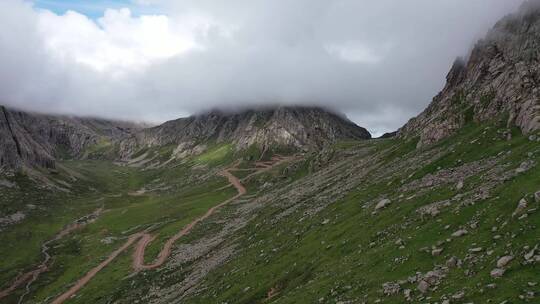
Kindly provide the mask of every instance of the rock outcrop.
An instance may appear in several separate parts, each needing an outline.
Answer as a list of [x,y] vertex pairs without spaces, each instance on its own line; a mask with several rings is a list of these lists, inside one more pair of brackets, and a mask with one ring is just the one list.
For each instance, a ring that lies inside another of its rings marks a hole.
[[458,58],[447,76],[446,86],[433,100],[424,112],[409,121],[399,132],[399,137],[419,137],[419,146],[435,142],[450,135],[469,121],[484,121],[496,118],[507,120],[508,127],[517,126],[526,134],[537,133],[540,129],[540,0],[533,0],[525,3],[517,13],[508,16],[499,21],[483,40],[479,41],[472,51],[468,59]]
[[310,107],[277,107],[267,109],[245,110],[234,113],[215,111],[167,122],[157,127],[146,129],[121,142],[120,150],[123,157],[127,157],[142,148],[175,144],[182,150],[195,149],[194,147],[212,142],[221,143],[228,142],[233,143],[238,150],[246,149],[254,145],[262,149],[286,148],[304,150],[318,148],[341,139],[368,139],[372,137],[367,130],[356,125],[343,116],[320,108]]
[[10,109],[0,105],[0,171],[8,171],[19,170],[25,167],[55,168],[55,158],[78,158],[82,156],[85,148],[97,144],[102,140],[115,140],[126,136],[138,129],[137,125],[129,123],[108,121],[99,119],[33,114]]

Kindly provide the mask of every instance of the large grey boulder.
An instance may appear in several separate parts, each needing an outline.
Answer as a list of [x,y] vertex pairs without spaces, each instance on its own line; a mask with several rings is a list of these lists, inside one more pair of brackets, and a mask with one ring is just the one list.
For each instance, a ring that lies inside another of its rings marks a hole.
[[377,210],[379,210],[384,208],[391,204],[391,200],[386,198],[381,200],[376,204],[376,205],[374,209]]
[[499,268],[503,268],[507,266],[513,259],[513,256],[508,255],[500,258],[497,262],[497,267]]

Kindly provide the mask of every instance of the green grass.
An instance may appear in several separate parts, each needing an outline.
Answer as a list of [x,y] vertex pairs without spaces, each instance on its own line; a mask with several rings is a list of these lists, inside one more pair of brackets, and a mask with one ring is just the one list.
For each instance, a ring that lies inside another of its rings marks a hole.
[[112,142],[108,139],[104,137],[99,139],[97,143],[88,147],[84,152],[86,158],[94,159],[98,159],[103,157],[107,155],[113,147],[113,142]]
[[[452,256],[465,260],[463,268],[451,269],[436,290],[426,294],[431,298],[419,302],[441,302],[441,297],[465,290],[464,303],[502,302],[521,303],[519,297],[527,291],[540,292],[539,285],[528,287],[528,282],[538,282],[539,265],[522,265],[524,246],[533,247],[540,242],[540,217],[537,210],[521,221],[510,217],[519,200],[525,196],[532,203],[532,194],[540,189],[540,144],[529,140],[514,128],[511,141],[502,137],[503,126],[493,123],[479,125],[471,122],[456,134],[431,146],[416,148],[418,139],[392,139],[338,142],[326,151],[324,157],[315,152],[292,164],[285,164],[245,181],[250,194],[268,195],[273,191],[311,180],[338,162],[345,165],[371,157],[374,169],[342,198],[325,197],[329,204],[313,216],[307,214],[320,190],[297,197],[293,192],[288,203],[299,204],[296,210],[279,221],[274,219],[285,210],[278,202],[267,199],[248,225],[228,238],[223,246],[237,243],[235,255],[203,278],[201,289],[183,301],[187,303],[336,303],[340,301],[404,303],[403,294],[387,297],[381,293],[382,283],[406,279],[418,272],[426,273]],[[12,247],[0,249],[2,255],[0,281],[7,282],[21,269],[27,268],[40,259],[39,246],[65,224],[103,204],[107,210],[97,221],[57,243],[51,251],[54,257],[53,267],[36,282],[28,299],[42,301],[61,292],[123,243],[129,234],[151,227],[157,238],[147,249],[145,260],[152,262],[168,238],[211,207],[234,195],[236,191],[231,186],[215,191],[228,184],[225,178],[201,176],[242,159],[241,168],[250,167],[260,151],[254,148],[244,154],[235,152],[230,144],[214,145],[185,165],[153,170],[144,170],[115,166],[105,161],[72,161],[63,163],[70,169],[82,173],[88,179],[77,182],[71,194],[45,192],[32,186],[22,177],[15,177],[26,191],[10,189],[0,195],[0,202],[5,210],[15,211],[30,200],[47,207],[46,212],[37,211],[26,221],[0,234],[0,240]],[[434,218],[419,215],[418,209],[432,203],[454,198],[456,194],[476,189],[484,183],[482,172],[466,177],[463,190],[456,190],[454,184],[446,184],[423,191],[400,192],[400,186],[437,172],[492,157],[511,171],[526,159],[535,161],[537,166],[506,181],[492,190],[489,198],[466,206],[455,201]],[[187,262],[176,268],[145,272],[130,277],[131,249],[95,277],[70,303],[131,303],[144,297],[152,286],[166,287],[182,282],[193,263]],[[229,205],[216,214],[216,220],[203,222],[179,243],[189,244],[217,234],[224,224],[218,220],[230,219],[237,207]],[[502,279],[494,280],[488,274],[496,265],[497,257],[511,252],[516,258]],[[429,160],[414,167],[399,170],[381,180],[376,175],[412,158]],[[494,251],[472,262],[466,258],[474,246]],[[393,204],[377,213],[373,214],[373,204],[382,197],[389,197]],[[150,191],[140,197],[127,195],[140,189],[156,187],[163,183],[170,187],[165,190]],[[434,246],[445,248],[441,256],[434,256],[422,250]],[[470,233],[462,238],[451,238],[451,233],[464,226]],[[329,180],[325,187],[340,187],[344,179]],[[405,283],[401,287],[412,289],[415,297],[419,296],[415,284]],[[150,153],[169,154],[171,147],[165,147]],[[339,166],[333,169],[333,177],[341,177],[342,170]],[[207,169],[193,171],[191,165],[206,165]],[[13,199],[21,196],[25,201],[13,206]],[[108,237],[117,238],[110,244],[104,244],[102,240]],[[271,300],[266,298],[271,289],[278,292]],[[497,282],[497,289],[486,289],[485,285]],[[405,244],[401,250],[395,242],[401,238]],[[499,241],[492,240],[495,234],[502,235]],[[470,226],[471,222],[477,223],[477,229]],[[249,173],[238,172],[239,178]]]
[[[105,161],[69,161],[62,165],[85,176],[76,183],[75,192],[69,194],[50,192],[46,195],[23,177],[17,178],[21,188],[8,195],[1,195],[3,204],[9,205],[14,197],[25,198],[25,202],[32,202],[37,205],[39,210],[32,214],[21,224],[13,226],[0,235],[0,241],[8,245],[0,249],[3,258],[0,262],[0,281],[5,282],[2,287],[7,287],[8,283],[14,279],[18,272],[24,269],[28,270],[41,261],[40,247],[42,243],[51,238],[67,224],[103,206],[106,210],[97,221],[55,243],[51,250],[53,261],[51,270],[43,274],[33,287],[34,292],[27,299],[41,300],[61,292],[123,243],[129,234],[152,227],[152,233],[156,233],[158,237],[147,250],[147,260],[153,260],[167,238],[179,231],[189,222],[205,213],[209,208],[218,204],[236,194],[235,188],[230,187],[217,191],[216,190],[228,184],[226,179],[217,176],[203,182],[191,178],[192,173],[189,167],[182,166],[170,169],[143,171],[132,168],[115,166]],[[81,292],[91,298],[103,296],[115,291],[115,283],[119,276],[128,276],[131,270],[123,258],[121,262],[115,262],[96,278],[99,282],[97,290],[89,288],[89,293]],[[148,186],[164,182],[170,187],[165,191],[150,192],[140,196],[133,196],[128,194]],[[117,239],[112,244],[105,244],[101,241],[106,238]],[[10,206],[14,210],[20,210],[21,206]],[[82,303],[89,301],[84,297]],[[20,291],[11,298],[15,299]]]
[[221,145],[217,145],[213,147],[208,149],[207,151],[200,155],[196,157],[194,161],[198,164],[211,165],[215,166],[216,165],[224,163],[230,160],[233,153],[234,149],[232,144],[223,144]]
[[[507,300],[515,301],[529,282],[537,282],[538,266],[523,266],[516,262],[512,264],[507,276],[497,282],[500,287],[489,291],[484,286],[494,281],[489,275],[498,257],[509,251],[522,252],[525,245],[534,246],[538,241],[540,218],[536,213],[522,222],[509,219],[520,198],[540,190],[540,170],[535,168],[505,183],[494,191],[491,199],[457,209],[447,207],[439,217],[431,219],[422,218],[416,211],[420,206],[451,198],[457,193],[452,185],[436,188],[410,201],[398,197],[395,187],[389,187],[387,183],[374,184],[369,180],[342,200],[331,205],[312,218],[306,219],[302,209],[276,224],[268,220],[281,211],[269,206],[243,232],[241,251],[228,263],[212,273],[204,282],[205,292],[189,299],[188,303],[312,303],[321,301],[325,303],[361,299],[371,303],[381,298],[386,303],[403,303],[404,296],[386,297],[380,291],[384,282],[406,279],[417,271],[426,272],[443,263],[451,256],[464,257],[474,245],[490,249],[493,245],[491,228],[506,220],[510,222],[501,232],[505,239],[493,247],[494,253],[476,264],[466,264],[465,268],[451,270],[437,291],[429,294],[434,299],[463,290],[467,291],[464,301],[483,303],[487,298],[497,303]],[[502,152],[512,151],[511,155],[501,159],[515,167],[526,157],[528,152],[538,150],[539,145],[516,133],[511,141],[502,140],[493,125],[469,125],[466,129],[449,139],[427,148],[416,150],[416,141],[404,142],[398,139],[379,141],[375,143],[383,154],[380,161],[383,165],[433,149],[452,150],[417,171],[410,180],[418,179],[428,173],[497,155]],[[363,204],[382,196],[392,197],[395,203],[375,216],[371,214],[372,208],[363,208]],[[468,228],[471,234],[446,244],[451,233],[475,219],[479,221],[479,229]],[[437,258],[419,250],[424,247],[430,248],[442,240],[443,254]],[[466,180],[469,188],[481,183],[479,176],[473,176]],[[273,288],[280,292],[271,300],[266,300],[267,294]],[[405,249],[399,249],[394,243],[399,237],[405,241]],[[416,284],[404,284],[403,288],[411,288],[417,297]],[[473,271],[470,276],[463,275],[466,267]],[[405,180],[407,172],[403,172],[401,178]],[[355,145],[346,145],[341,148],[351,148]],[[527,288],[539,292],[538,287]],[[520,232],[512,239],[511,233]],[[321,224],[328,219],[328,225]],[[540,161],[536,152],[535,160]],[[302,177],[310,176],[302,172]]]

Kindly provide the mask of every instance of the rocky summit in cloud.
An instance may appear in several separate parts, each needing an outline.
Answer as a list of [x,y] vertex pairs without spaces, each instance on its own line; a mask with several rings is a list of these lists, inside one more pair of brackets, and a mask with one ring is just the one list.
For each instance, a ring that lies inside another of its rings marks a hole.
[[521,0],[484,0],[471,2],[467,0],[361,1],[307,1],[210,1],[41,1],[5,0],[0,3],[0,52],[0,100],[9,106],[26,110],[97,116],[108,118],[160,122],[210,108],[267,104],[299,104],[332,107],[348,114],[349,118],[366,127],[375,135],[396,129],[427,105],[431,98],[444,84],[444,75],[457,55],[466,55],[472,45],[499,18],[512,11],[520,4]]

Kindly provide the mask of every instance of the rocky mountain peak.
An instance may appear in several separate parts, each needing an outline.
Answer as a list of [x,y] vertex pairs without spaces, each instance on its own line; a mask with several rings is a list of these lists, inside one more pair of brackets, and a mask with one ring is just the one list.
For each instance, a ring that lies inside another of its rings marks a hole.
[[459,58],[455,61],[447,77],[447,83],[443,90],[436,96],[424,112],[409,121],[399,132],[400,137],[420,137],[419,146],[432,143],[450,135],[469,121],[484,121],[494,119],[506,119],[508,127],[517,126],[526,134],[539,132],[540,128],[540,96],[539,92],[540,76],[540,0],[525,2],[519,11],[500,20],[486,36],[477,43],[467,59]]
[[0,172],[18,170],[25,168],[39,167],[43,168],[54,169],[58,158],[81,158],[88,147],[102,143],[106,141],[111,142],[132,133],[139,128],[136,124],[124,122],[117,122],[92,118],[82,118],[36,114],[15,110],[0,106]]
[[278,106],[272,107],[249,109],[244,109],[233,112],[215,110],[185,118],[167,122],[159,126],[143,130],[130,138],[121,143],[121,152],[123,157],[127,157],[143,147],[161,146],[174,144],[183,147],[181,150],[190,149],[213,142],[218,143],[233,143],[238,150],[246,149],[254,145],[264,150],[277,147],[305,150],[312,149],[342,139],[368,139],[372,137],[367,130],[354,124],[344,116],[318,107]]

